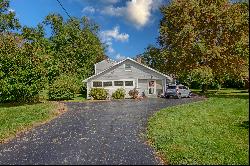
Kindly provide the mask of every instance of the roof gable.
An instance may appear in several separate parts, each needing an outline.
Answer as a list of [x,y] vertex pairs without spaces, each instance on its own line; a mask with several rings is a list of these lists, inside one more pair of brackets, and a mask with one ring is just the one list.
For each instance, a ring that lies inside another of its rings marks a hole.
[[126,61],[131,61],[137,64],[138,65],[139,65],[158,74],[172,80],[172,78],[171,77],[160,72],[141,63],[139,63],[136,61],[128,57],[129,58],[127,58],[123,60],[121,60],[121,61],[106,69],[101,72],[90,77],[84,80],[83,81],[83,82],[87,82],[87,81],[103,74],[109,71],[114,69],[119,66],[121,66],[119,65]]

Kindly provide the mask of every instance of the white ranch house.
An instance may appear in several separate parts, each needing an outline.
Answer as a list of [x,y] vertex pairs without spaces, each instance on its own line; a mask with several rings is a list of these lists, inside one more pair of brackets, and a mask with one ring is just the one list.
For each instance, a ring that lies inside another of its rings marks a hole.
[[129,90],[136,88],[139,91],[140,95],[145,95],[149,97],[156,97],[161,94],[165,92],[166,84],[173,81],[171,77],[166,75],[147,66],[141,63],[130,58],[125,59],[120,61],[121,62],[116,62],[112,60],[107,59],[95,64],[95,75],[91,76],[82,82],[87,83],[87,97],[89,100],[89,92],[91,88],[103,88],[107,89],[110,96],[117,88],[124,88],[126,91],[126,98],[131,98],[128,94]]

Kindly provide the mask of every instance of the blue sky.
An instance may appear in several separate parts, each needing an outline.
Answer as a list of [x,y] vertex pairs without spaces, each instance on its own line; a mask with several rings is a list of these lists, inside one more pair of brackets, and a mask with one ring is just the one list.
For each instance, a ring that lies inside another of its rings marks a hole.
[[[71,16],[79,17],[86,16],[95,21],[100,27],[100,31],[99,35],[102,41],[109,45],[106,54],[112,59],[119,60],[125,57],[133,57],[144,52],[145,48],[150,44],[155,44],[157,40],[156,39],[158,35],[159,20],[161,19],[161,14],[158,7],[168,1],[166,0],[59,0]],[[60,13],[66,20],[68,17],[56,0],[10,0],[10,8],[16,12],[17,17],[22,25],[35,26],[43,21],[45,17],[50,13]]]

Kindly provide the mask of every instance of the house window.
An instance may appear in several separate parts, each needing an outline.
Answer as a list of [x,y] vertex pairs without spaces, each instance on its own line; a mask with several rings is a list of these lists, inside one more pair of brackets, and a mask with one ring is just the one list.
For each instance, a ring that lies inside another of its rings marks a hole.
[[133,86],[133,81],[125,81],[125,86]]
[[125,71],[131,71],[131,65],[129,64],[125,64]]
[[123,81],[114,81],[114,85],[117,86],[123,86]]
[[102,87],[102,82],[100,81],[93,81],[93,87]]
[[107,87],[112,86],[112,81],[106,81],[108,82],[103,82],[103,87]]

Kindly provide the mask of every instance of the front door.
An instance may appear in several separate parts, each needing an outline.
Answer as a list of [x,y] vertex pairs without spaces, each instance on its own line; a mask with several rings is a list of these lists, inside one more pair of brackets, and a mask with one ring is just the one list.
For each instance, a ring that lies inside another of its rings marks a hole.
[[148,93],[151,94],[156,94],[156,81],[154,80],[149,80],[148,85]]

